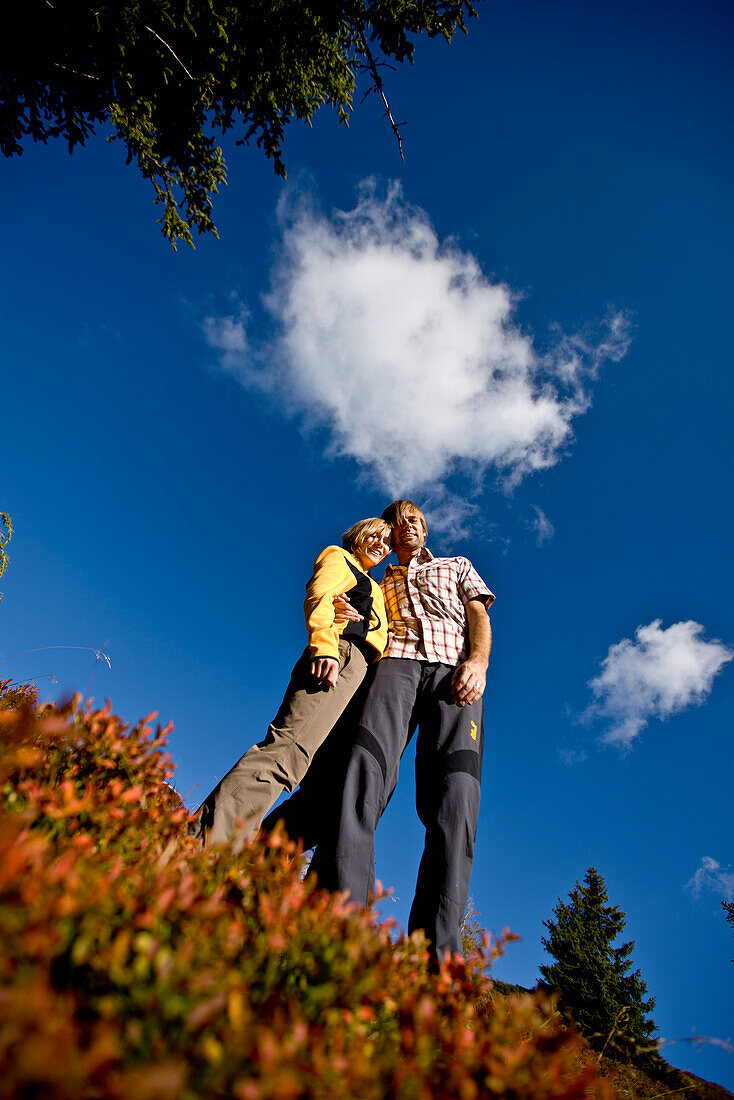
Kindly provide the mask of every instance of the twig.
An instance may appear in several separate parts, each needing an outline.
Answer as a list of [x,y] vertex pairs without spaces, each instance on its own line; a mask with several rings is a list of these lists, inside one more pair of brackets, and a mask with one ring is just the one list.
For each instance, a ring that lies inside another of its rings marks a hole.
[[405,123],[397,124],[394,119],[389,102],[386,96],[382,79],[379,73],[378,68],[370,49],[365,34],[361,29],[357,28],[358,37],[367,60],[374,84],[367,94],[373,90],[377,90],[383,102],[385,109],[384,114],[388,119],[397,140],[400,158],[403,164],[405,163],[400,128]]
[[53,649],[71,649],[89,651],[94,653],[98,661],[103,660],[107,663],[108,667],[111,668],[111,662],[109,656],[100,650],[93,647],[86,647],[63,645],[54,645],[50,646],[38,647],[37,648],[0,658],[0,661],[11,659],[31,653]]
[[157,39],[165,46],[189,78],[192,82],[195,79],[168,43],[152,28],[146,24],[144,27]]
[[69,73],[76,76],[96,81],[100,81],[100,76],[96,74],[92,74],[78,71],[62,64],[59,62],[54,62],[54,67],[58,69]]
[[59,683],[52,672],[51,673],[35,675],[22,680],[8,682],[6,686],[8,688],[12,688],[21,684],[27,685],[40,679],[42,680],[47,679],[52,683]]
[[[86,686],[85,695],[89,699],[93,681],[100,663],[99,658],[100,652],[103,656],[103,651],[99,650],[97,658],[91,672]],[[109,641],[107,638],[103,644],[106,647]],[[108,659],[108,667],[112,667],[111,666]]]
[[616,1015],[612,1028],[607,1037],[603,1047],[598,1057],[598,1062],[600,1062],[609,1043],[617,1028],[617,1024],[622,1016],[627,1014],[628,1006],[624,1006]]
[[[11,519],[7,513],[0,512],[0,576],[3,574],[9,561],[8,556],[4,547],[8,544],[12,537],[13,531]],[[5,534],[1,529],[5,528]]]
[[[362,96],[360,103],[363,104],[371,94],[378,90],[376,86],[372,85],[366,89]],[[386,62],[376,62],[374,66],[381,68],[387,68],[394,72],[396,71],[396,67]],[[360,70],[364,70],[370,67],[362,62],[359,66]]]
[[681,1087],[681,1088],[656,1094],[652,1097],[648,1100],[660,1100],[661,1097],[667,1097],[697,1087],[696,1083],[690,1085]]
[[730,1041],[724,1040],[716,1037],[697,1035],[671,1039],[665,1038],[658,1040],[655,1049],[661,1049],[669,1045],[682,1042],[692,1044],[700,1044],[707,1043],[712,1045],[721,1047],[725,1052],[730,1053],[734,1050]]

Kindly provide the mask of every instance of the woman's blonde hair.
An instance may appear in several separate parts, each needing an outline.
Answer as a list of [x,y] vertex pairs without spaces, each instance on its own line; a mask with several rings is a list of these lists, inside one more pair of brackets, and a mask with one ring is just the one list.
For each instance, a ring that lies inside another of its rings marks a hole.
[[371,535],[384,534],[388,541],[390,541],[391,532],[388,524],[382,519],[378,517],[373,517],[358,521],[342,535],[342,547],[356,556],[362,549],[367,540]]

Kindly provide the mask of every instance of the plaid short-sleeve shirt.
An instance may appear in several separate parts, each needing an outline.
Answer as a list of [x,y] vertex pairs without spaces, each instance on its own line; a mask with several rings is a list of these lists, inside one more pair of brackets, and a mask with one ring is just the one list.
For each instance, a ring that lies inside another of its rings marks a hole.
[[467,620],[465,605],[471,599],[482,598],[488,608],[495,598],[469,561],[465,557],[436,558],[425,548],[406,566],[388,566],[381,584],[387,610],[390,638],[384,656],[409,658],[456,665],[466,659],[469,651]]

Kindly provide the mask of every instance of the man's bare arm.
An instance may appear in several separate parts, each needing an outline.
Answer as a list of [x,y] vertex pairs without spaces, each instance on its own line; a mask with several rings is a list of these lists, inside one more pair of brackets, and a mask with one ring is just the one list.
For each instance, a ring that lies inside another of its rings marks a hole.
[[352,605],[346,593],[341,593],[333,596],[334,612],[334,622],[339,623],[353,621],[357,622],[362,621],[363,617]]
[[467,602],[466,609],[470,651],[468,657],[456,670],[452,679],[452,696],[455,702],[463,706],[476,702],[482,696],[486,683],[486,671],[488,666],[492,640],[491,627],[484,600],[476,598]]

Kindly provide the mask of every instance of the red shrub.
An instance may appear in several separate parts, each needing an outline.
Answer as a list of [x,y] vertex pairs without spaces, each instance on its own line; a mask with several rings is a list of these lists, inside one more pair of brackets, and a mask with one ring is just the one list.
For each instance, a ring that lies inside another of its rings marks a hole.
[[14,682],[10,679],[0,680],[0,710],[7,709],[18,709],[24,706],[33,706],[37,703],[39,695],[38,689],[33,681],[21,682]]
[[0,1096],[71,1100],[105,1097],[132,1100],[184,1100],[223,1096],[246,1100],[350,1100],[511,1097],[521,1100],[613,1095],[592,1064],[585,1064],[576,1037],[551,1020],[554,1005],[533,996],[491,999],[481,970],[454,959],[431,976],[421,936],[391,941],[389,923],[299,880],[300,853],[278,836],[235,855],[228,849],[204,852],[184,832],[189,815],[167,782],[173,770],[163,751],[166,733],[143,722],[129,730],[108,710],[80,710],[78,703],[63,710],[0,710]]

